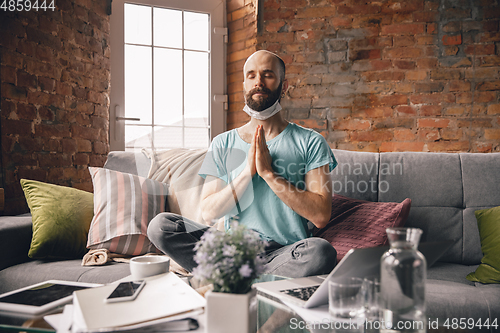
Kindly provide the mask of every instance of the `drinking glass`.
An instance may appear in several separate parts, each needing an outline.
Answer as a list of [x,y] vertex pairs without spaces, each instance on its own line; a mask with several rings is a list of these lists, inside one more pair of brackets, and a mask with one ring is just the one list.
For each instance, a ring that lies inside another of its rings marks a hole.
[[365,316],[367,321],[379,321],[380,299],[380,282],[377,276],[368,276],[363,279],[364,296],[365,306]]
[[365,305],[363,289],[363,279],[355,277],[346,277],[335,279],[329,282],[329,310],[330,316],[333,321],[350,321],[362,324],[364,320],[365,310]]

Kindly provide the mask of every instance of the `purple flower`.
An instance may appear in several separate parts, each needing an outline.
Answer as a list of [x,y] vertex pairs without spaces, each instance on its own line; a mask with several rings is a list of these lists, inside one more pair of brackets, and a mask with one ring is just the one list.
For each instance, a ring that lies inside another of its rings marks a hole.
[[195,254],[195,259],[199,260],[198,264],[200,262],[206,262],[208,258],[208,254],[204,252],[203,252],[200,251]]
[[240,275],[244,278],[246,278],[250,277],[253,271],[248,264],[245,264],[241,266],[239,270]]
[[223,247],[223,255],[226,256],[231,257],[235,255],[237,251],[237,250],[236,246],[232,245],[228,245],[226,243]]
[[[251,279],[259,276],[265,269],[265,265],[266,261],[260,256],[264,251],[264,243],[256,232],[248,230],[245,226],[232,223],[231,228],[228,232],[222,232],[211,229],[205,232],[195,247],[196,254],[194,258],[198,265],[194,270],[193,275],[198,279],[214,284],[214,290],[219,292],[246,293],[251,286]],[[238,280],[244,282],[239,284],[235,287],[234,282]]]
[[203,234],[201,238],[206,245],[207,243],[207,246],[213,246],[213,243],[216,237],[216,234],[211,230],[209,230]]

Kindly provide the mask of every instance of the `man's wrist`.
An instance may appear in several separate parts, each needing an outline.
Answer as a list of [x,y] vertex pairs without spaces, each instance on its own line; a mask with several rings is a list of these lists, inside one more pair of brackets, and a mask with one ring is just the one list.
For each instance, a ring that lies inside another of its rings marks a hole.
[[273,180],[276,179],[277,175],[272,171],[264,171],[266,172],[262,172],[262,174],[259,174],[264,180],[265,181],[268,183]]
[[243,169],[242,174],[245,177],[251,177],[249,178],[253,177],[256,172],[257,171],[253,172],[252,171],[252,170],[250,166],[248,165]]

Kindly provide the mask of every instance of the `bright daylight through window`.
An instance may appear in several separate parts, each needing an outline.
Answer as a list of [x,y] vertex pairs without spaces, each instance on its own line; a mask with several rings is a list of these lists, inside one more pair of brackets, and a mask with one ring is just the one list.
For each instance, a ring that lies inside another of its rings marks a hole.
[[[173,8],[168,8],[149,4],[123,3],[117,12],[113,11],[113,15],[122,15],[122,35],[112,39],[112,50],[117,43],[123,45],[123,54],[121,59],[112,57],[112,80],[110,144],[112,150],[139,150],[143,148],[161,150],[176,148],[207,148],[213,136],[225,129],[214,129],[212,125],[216,118],[219,124],[224,120],[223,113],[223,103],[214,104],[214,100],[221,100],[210,96],[223,95],[222,91],[216,92],[212,83],[214,74],[210,72],[217,68],[212,62],[214,44],[213,40],[214,22],[211,13]],[[112,28],[121,27],[112,21]],[[215,36],[222,41],[224,36]],[[223,49],[223,42],[218,47]],[[121,74],[123,81],[118,80]],[[168,5],[169,1],[162,1]]]

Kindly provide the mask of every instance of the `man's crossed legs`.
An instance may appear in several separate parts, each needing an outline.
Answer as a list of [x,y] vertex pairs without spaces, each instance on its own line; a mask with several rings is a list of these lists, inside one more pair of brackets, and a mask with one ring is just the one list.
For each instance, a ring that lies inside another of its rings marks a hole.
[[[272,241],[266,248],[266,273],[288,277],[300,277],[325,274],[329,274],[336,264],[336,251],[330,243],[322,238],[313,237],[302,240],[290,245],[282,246]],[[173,213],[161,213],[150,222],[147,233],[150,240],[156,247],[169,256],[180,265],[190,272],[198,265],[194,260],[194,247],[208,227]]]

